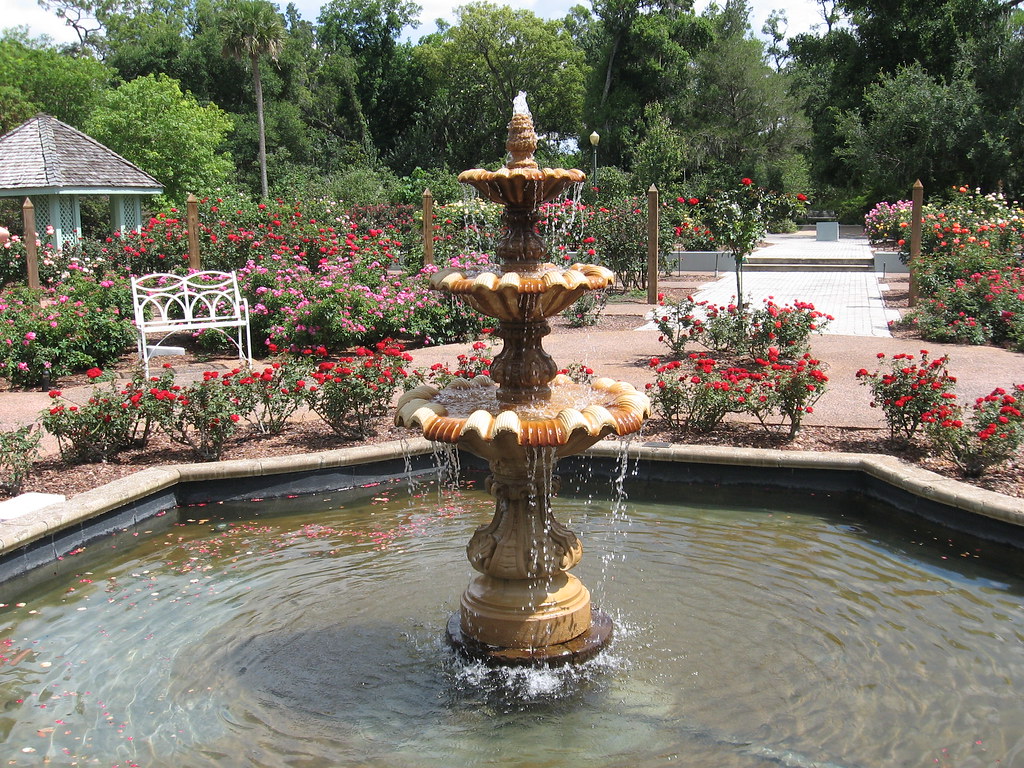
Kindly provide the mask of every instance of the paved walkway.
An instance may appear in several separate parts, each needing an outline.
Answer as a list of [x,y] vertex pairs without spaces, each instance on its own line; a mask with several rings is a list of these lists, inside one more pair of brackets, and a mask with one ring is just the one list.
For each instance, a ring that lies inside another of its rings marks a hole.
[[[744,271],[743,278],[745,299],[750,306],[758,307],[769,297],[782,306],[797,301],[812,303],[816,309],[835,318],[825,329],[826,334],[883,337],[890,337],[889,322],[899,318],[899,312],[886,309],[882,297],[884,286],[875,272],[790,272]],[[813,232],[802,232],[792,235],[769,235],[770,246],[758,250],[755,255],[790,260],[814,258],[871,258],[871,249],[866,238],[849,238],[828,242],[817,242]],[[734,272],[729,272],[716,281],[703,287],[693,295],[698,300],[721,306],[736,302],[736,278]],[[649,323],[642,328],[650,331],[654,326]]]

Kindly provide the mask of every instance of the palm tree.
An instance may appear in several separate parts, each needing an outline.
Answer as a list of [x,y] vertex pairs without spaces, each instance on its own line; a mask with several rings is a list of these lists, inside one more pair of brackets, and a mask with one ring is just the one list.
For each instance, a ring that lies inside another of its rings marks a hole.
[[222,54],[227,57],[251,62],[255,92],[258,129],[262,198],[268,198],[266,147],[262,85],[259,64],[261,56],[268,56],[275,61],[281,49],[285,31],[281,18],[274,6],[266,0],[232,0],[220,17],[220,28],[224,38]]

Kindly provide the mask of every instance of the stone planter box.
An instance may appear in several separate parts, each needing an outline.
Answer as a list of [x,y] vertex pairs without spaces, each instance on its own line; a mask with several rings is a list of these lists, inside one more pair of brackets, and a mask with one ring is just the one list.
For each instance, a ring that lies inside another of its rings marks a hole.
[[668,255],[668,267],[676,274],[699,272],[733,272],[735,268],[735,262],[731,254],[721,251],[676,251]]
[[903,263],[898,252],[889,250],[873,250],[872,253],[874,260],[874,269],[876,273],[887,274],[897,274],[902,275],[909,274],[909,268],[907,264]]
[[840,226],[838,221],[820,221],[815,224],[816,230],[816,241],[838,241],[840,237]]

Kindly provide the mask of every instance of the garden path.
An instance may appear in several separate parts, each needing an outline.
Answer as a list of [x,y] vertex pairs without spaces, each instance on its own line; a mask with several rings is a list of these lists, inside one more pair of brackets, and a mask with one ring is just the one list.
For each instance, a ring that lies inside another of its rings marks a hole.
[[[890,337],[889,322],[899,318],[898,311],[886,309],[882,296],[884,276],[877,272],[826,271],[759,271],[745,270],[743,275],[744,293],[749,306],[758,307],[770,297],[779,305],[790,304],[796,301],[809,302],[818,310],[833,317],[824,332],[828,334],[857,336]],[[768,257],[780,262],[786,261],[871,258],[871,248],[865,237],[844,237],[837,241],[816,241],[813,232],[802,232],[791,235],[771,235],[768,239],[769,245],[756,251],[757,257]],[[736,302],[735,273],[729,272],[695,292],[694,299],[721,306]],[[652,311],[647,318],[648,322],[640,330],[656,330]]]

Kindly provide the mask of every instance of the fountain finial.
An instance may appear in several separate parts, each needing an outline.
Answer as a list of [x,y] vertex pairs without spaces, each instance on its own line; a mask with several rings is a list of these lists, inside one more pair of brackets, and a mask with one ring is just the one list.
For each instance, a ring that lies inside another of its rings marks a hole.
[[513,102],[513,115],[508,127],[508,136],[506,147],[511,156],[506,165],[507,169],[528,168],[539,168],[534,158],[534,153],[537,147],[537,139],[525,92],[519,91]]

